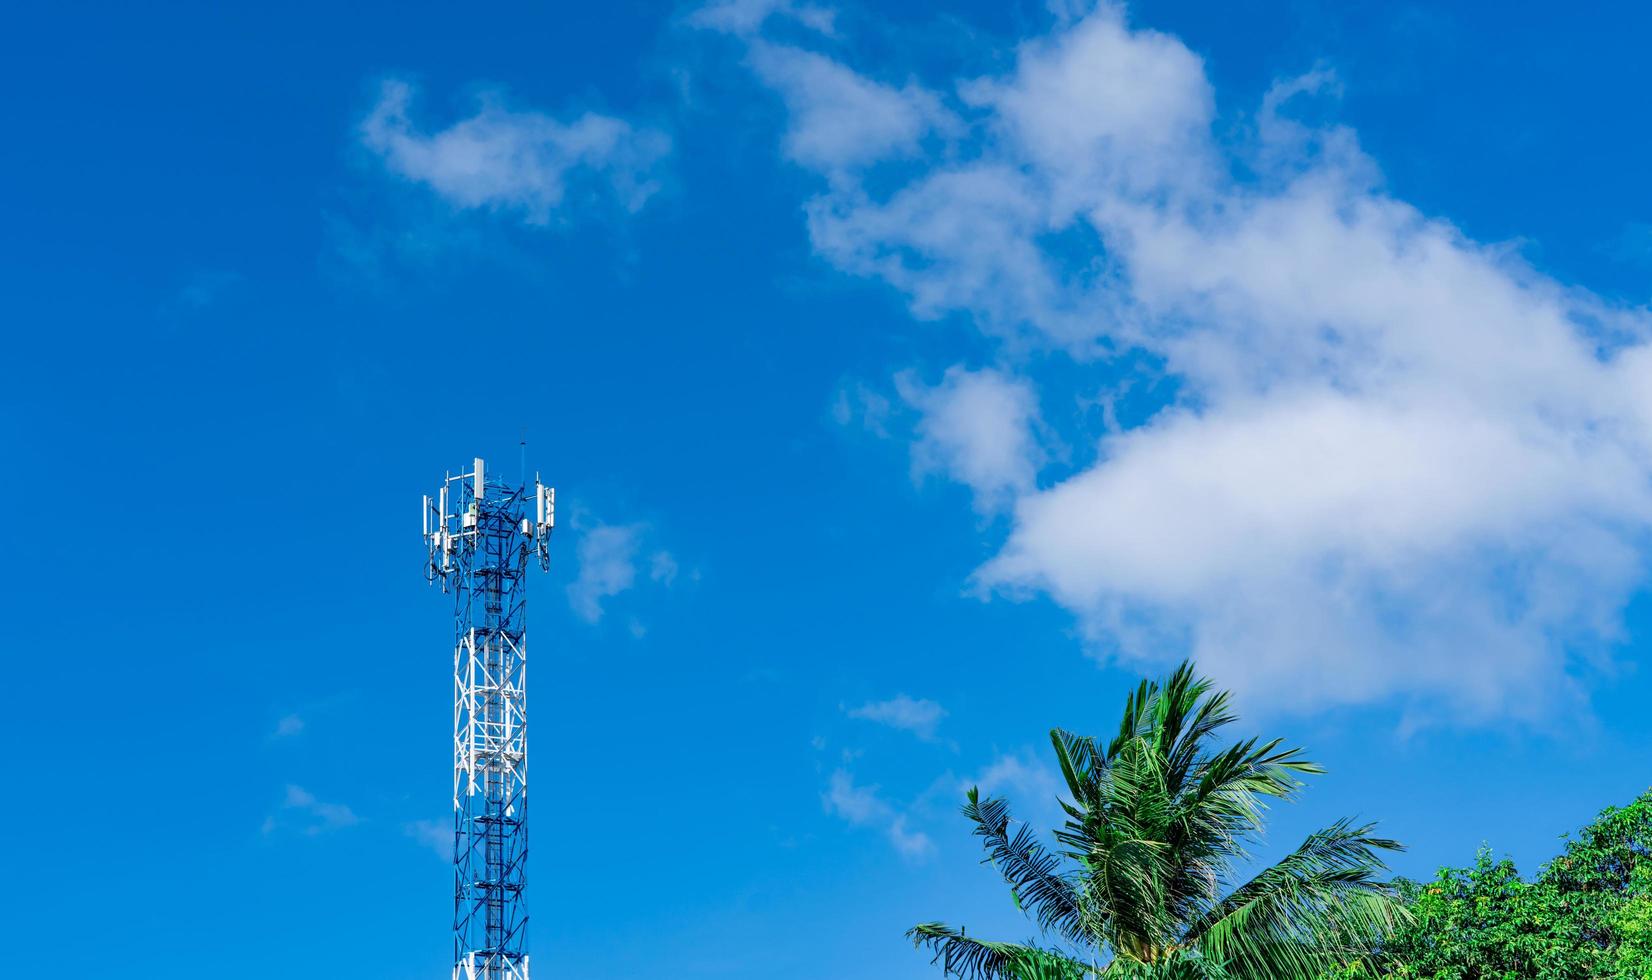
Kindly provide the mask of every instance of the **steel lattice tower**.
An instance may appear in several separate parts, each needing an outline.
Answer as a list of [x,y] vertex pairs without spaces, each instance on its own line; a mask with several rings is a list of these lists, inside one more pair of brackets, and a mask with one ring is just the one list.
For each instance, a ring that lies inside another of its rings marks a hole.
[[554,522],[554,490],[536,479],[533,491],[486,478],[483,460],[478,457],[471,472],[446,477],[436,496],[424,500],[424,531],[428,552],[427,578],[455,596],[453,741],[454,745],[454,980],[528,980],[530,960],[526,951],[525,863],[527,855],[526,580],[530,559],[548,569],[548,541]]

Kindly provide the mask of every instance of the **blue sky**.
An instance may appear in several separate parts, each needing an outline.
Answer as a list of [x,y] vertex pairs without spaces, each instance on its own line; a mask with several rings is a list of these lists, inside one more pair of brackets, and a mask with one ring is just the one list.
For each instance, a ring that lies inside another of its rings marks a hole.
[[1409,844],[1401,872],[1469,861],[1482,840],[1534,869],[1564,831],[1652,783],[1647,572],[1652,521],[1652,204],[1646,192],[1645,13],[1536,5],[1234,4],[834,6],[743,1],[700,8],[629,3],[458,10],[449,5],[57,5],[14,11],[2,37],[0,293],[11,365],[0,420],[13,489],[5,587],[15,788],[2,825],[13,844],[1,917],[14,941],[86,976],[444,975],[451,873],[429,830],[448,820],[449,605],[421,581],[417,498],[475,454],[514,467],[519,437],[565,503],[550,574],[533,583],[533,954],[561,976],[830,978],[934,976],[899,933],[932,918],[1018,939],[1028,934],[955,811],[972,781],[1008,794],[1034,819],[1051,812],[1044,732],[1109,728],[1127,686],[1191,653],[1240,696],[1249,726],[1305,744],[1331,771],[1277,817],[1270,847],[1353,812]]

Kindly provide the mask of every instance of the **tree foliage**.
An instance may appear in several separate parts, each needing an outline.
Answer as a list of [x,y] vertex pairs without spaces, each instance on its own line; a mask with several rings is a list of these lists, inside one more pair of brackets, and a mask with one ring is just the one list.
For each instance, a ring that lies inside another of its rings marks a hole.
[[1609,808],[1565,845],[1564,850],[1531,881],[1523,880],[1510,860],[1496,860],[1484,849],[1472,867],[1442,869],[1430,882],[1401,884],[1413,918],[1387,943],[1392,965],[1384,977],[1424,980],[1647,980],[1652,977],[1652,790],[1624,808]]
[[1053,851],[1028,825],[1012,821],[1007,802],[970,791],[964,809],[992,864],[1002,874],[1016,903],[1040,929],[1041,939],[1024,944],[987,941],[941,923],[922,923],[907,933],[947,974],[988,980],[1238,980],[1310,980],[1351,964],[1373,963],[1404,914],[1384,878],[1383,854],[1400,846],[1346,820],[1311,835],[1294,851],[1246,881],[1238,880],[1248,846],[1260,833],[1267,801],[1294,798],[1302,775],[1323,771],[1280,740],[1246,740],[1217,749],[1217,733],[1235,721],[1229,697],[1184,664],[1162,683],[1143,683],[1128,699],[1116,735],[1103,739],[1052,730],[1051,743],[1069,798],[1060,801],[1067,818],[1053,833]]

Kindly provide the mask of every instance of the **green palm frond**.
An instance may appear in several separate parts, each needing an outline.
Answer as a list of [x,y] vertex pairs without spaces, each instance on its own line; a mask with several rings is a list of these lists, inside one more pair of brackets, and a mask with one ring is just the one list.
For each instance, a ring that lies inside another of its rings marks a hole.
[[1081,905],[1071,882],[1058,873],[1060,859],[1045,850],[1030,827],[1023,823],[1012,836],[1009,831],[1010,818],[1007,801],[994,798],[982,799],[977,788],[971,787],[963,813],[976,824],[974,833],[981,838],[988,852],[986,862],[996,867],[1010,886],[1018,906],[1030,913],[1043,929],[1056,931],[1073,940],[1084,940],[1085,931]]
[[1240,887],[1187,931],[1187,941],[1198,944],[1214,959],[1225,962],[1236,978],[1313,978],[1353,960],[1365,959],[1406,915],[1382,876],[1387,870],[1382,853],[1403,849],[1397,842],[1371,835],[1372,825],[1356,826],[1346,819],[1310,836],[1293,852]]
[[905,934],[918,947],[928,947],[933,954],[932,962],[942,967],[944,973],[974,980],[1082,980],[1093,975],[1086,965],[1061,954],[1029,945],[982,940],[967,936],[963,929],[955,929],[940,923],[921,923]]
[[1105,980],[1231,980],[1230,976],[1220,963],[1209,959],[1196,949],[1174,951],[1165,957],[1150,964],[1122,959],[1115,960],[1100,976]]
[[1094,775],[1104,764],[1105,758],[1100,752],[1094,739],[1056,729],[1051,731],[1051,738],[1062,775],[1075,802],[1082,807],[1092,807],[1097,805],[1092,793],[1094,786]]
[[1191,777],[1200,771],[1199,763],[1209,738],[1220,729],[1237,721],[1237,717],[1230,710],[1231,695],[1223,690],[1207,694],[1208,683],[1199,688],[1200,699],[1181,725],[1167,752],[1168,769],[1172,790],[1179,792],[1185,789]]

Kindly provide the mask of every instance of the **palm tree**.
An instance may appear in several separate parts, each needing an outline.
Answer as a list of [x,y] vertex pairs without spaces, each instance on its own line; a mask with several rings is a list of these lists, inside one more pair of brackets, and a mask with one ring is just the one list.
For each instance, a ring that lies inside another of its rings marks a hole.
[[1267,799],[1290,799],[1302,784],[1295,776],[1325,771],[1279,741],[1246,740],[1217,751],[1210,745],[1218,731],[1235,721],[1229,698],[1185,663],[1161,684],[1145,682],[1129,697],[1117,736],[1106,742],[1056,729],[1050,735],[1070,799],[1059,801],[1068,818],[1055,833],[1052,853],[1025,822],[1013,829],[1008,804],[970,789],[964,812],[1019,906],[1047,937],[1042,944],[988,942],[941,923],[922,923],[906,933],[916,946],[927,947],[947,974],[983,980],[1213,980],[1309,980],[1367,960],[1406,915],[1384,878],[1383,854],[1403,847],[1345,819],[1311,835],[1286,857],[1224,894],[1261,831]]

